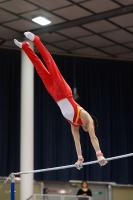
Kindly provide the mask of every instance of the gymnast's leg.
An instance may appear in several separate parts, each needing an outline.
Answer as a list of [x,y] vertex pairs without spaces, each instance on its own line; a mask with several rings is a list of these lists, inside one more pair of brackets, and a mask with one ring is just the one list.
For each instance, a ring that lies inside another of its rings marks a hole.
[[56,95],[58,91],[58,98],[60,99],[70,96],[72,96],[72,92],[69,86],[66,82],[62,76],[60,72],[51,55],[41,42],[39,37],[30,32],[25,32],[24,35],[30,40],[34,42],[34,43],[37,47],[50,73],[51,77],[53,81],[54,87],[54,91],[55,95]]
[[[29,40],[33,41],[36,46],[38,49],[43,59],[46,64],[46,67],[47,65],[49,71],[52,77],[52,75],[54,75],[54,77],[56,72],[56,75],[60,74],[61,77],[61,75],[59,70],[54,61],[51,55],[48,51],[44,46],[41,41],[39,37],[30,32],[25,32],[24,34]],[[58,71],[58,74],[57,73]]]
[[14,42],[18,47],[22,48],[23,52],[24,51],[31,61],[36,69],[36,70],[38,74],[42,80],[46,88],[51,95],[53,91],[52,92],[53,88],[53,84],[49,71],[47,70],[42,62],[37,56],[34,52],[30,47],[28,43],[26,42],[22,42],[24,43],[18,42],[15,38]]

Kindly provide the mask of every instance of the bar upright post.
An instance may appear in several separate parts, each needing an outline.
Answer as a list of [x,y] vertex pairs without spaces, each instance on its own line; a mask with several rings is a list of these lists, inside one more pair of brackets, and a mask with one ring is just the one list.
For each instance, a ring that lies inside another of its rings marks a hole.
[[15,200],[15,177],[13,172],[10,176],[11,178],[10,191],[10,200]]

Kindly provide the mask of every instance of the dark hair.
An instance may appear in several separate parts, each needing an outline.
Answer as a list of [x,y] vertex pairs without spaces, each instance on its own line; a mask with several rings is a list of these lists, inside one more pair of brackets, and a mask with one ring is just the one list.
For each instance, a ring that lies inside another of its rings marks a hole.
[[88,189],[88,185],[87,181],[82,181],[81,186],[82,188],[83,186],[83,184],[86,183]]
[[98,128],[98,122],[96,118],[92,115],[91,116],[93,120],[95,132]]

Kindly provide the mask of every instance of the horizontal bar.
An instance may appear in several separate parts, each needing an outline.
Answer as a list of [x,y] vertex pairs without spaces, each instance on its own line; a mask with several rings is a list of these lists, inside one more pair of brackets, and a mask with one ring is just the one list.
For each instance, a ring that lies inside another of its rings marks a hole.
[[[75,167],[75,164],[71,165],[69,165],[57,167],[43,169],[37,170],[27,171],[14,173],[15,176],[18,175],[26,174],[35,173],[43,172],[57,170],[71,168]],[[128,153],[130,154],[127,154],[119,156],[107,158],[106,161],[109,161],[118,159],[127,157],[132,156],[133,156],[133,153]],[[82,163],[83,167],[85,165],[89,165],[93,164],[98,163],[98,160],[94,161],[93,161]]]

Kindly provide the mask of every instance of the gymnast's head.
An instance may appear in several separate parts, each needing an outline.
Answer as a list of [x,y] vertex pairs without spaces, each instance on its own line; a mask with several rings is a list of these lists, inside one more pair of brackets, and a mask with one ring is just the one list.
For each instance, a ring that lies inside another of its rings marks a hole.
[[92,114],[91,116],[93,120],[94,130],[97,131],[98,127],[98,122],[96,118],[96,116],[95,118]]

